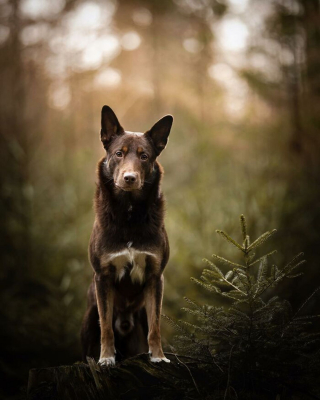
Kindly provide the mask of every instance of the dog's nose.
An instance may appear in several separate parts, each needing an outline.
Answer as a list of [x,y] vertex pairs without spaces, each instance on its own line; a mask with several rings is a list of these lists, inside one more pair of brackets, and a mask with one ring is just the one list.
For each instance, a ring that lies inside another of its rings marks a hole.
[[130,172],[124,174],[124,178],[125,182],[130,184],[135,182],[137,179],[137,174],[132,172],[128,173]]

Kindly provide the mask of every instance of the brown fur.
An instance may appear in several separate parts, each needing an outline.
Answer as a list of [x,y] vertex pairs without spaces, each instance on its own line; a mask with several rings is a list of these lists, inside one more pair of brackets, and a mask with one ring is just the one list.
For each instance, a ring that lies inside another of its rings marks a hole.
[[85,316],[81,333],[83,352],[83,357],[95,355],[100,342],[100,363],[111,364],[116,350],[119,359],[149,350],[155,360],[165,359],[161,346],[160,325],[160,316],[163,293],[163,271],[169,259],[169,246],[164,224],[164,200],[160,188],[162,169],[156,158],[165,147],[172,123],[172,116],[165,116],[143,135],[124,131],[110,107],[104,106],[102,110],[102,120],[101,139],[107,154],[98,164],[97,174],[98,178],[95,199],[95,209],[96,215],[89,247],[89,256],[94,272],[94,279],[88,291],[88,306]]

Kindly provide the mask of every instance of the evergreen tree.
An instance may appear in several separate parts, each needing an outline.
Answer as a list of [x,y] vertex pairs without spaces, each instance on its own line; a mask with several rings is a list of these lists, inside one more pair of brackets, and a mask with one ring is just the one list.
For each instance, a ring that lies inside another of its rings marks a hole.
[[[223,231],[216,231],[220,236],[242,253],[243,263],[236,263],[216,255],[212,256],[214,261],[204,260],[208,266],[202,273],[200,279],[191,278],[200,288],[212,293],[212,303],[201,305],[185,297],[188,307],[182,309],[193,318],[191,322],[185,320],[176,322],[165,316],[179,333],[176,337],[176,345],[179,350],[199,364],[212,379],[202,388],[204,397],[216,393],[217,398],[275,398],[279,395],[283,398],[290,398],[294,394],[301,398],[318,398],[317,377],[319,370],[319,333],[314,330],[313,323],[320,315],[303,315],[305,306],[318,290],[311,294],[298,310],[294,311],[289,302],[275,295],[274,290],[283,280],[300,276],[299,268],[306,262],[302,259],[303,253],[298,254],[287,264],[281,268],[270,262],[275,251],[256,258],[255,253],[277,230],[266,232],[251,243],[247,230],[246,220],[242,214],[240,219],[242,232],[242,244],[238,243]],[[216,264],[227,267],[228,271],[224,273]],[[217,302],[221,304],[221,297],[224,301],[222,306],[216,306]]]

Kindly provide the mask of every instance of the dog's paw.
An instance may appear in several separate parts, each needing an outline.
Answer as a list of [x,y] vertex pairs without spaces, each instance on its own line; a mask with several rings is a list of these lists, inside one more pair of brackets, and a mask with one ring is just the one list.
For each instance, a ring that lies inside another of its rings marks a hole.
[[100,358],[98,364],[102,366],[114,366],[115,364],[115,357],[107,357],[105,358]]
[[157,363],[163,361],[167,363],[170,363],[170,360],[165,357],[166,356],[160,357],[152,357],[152,355],[150,359],[151,361],[152,362]]

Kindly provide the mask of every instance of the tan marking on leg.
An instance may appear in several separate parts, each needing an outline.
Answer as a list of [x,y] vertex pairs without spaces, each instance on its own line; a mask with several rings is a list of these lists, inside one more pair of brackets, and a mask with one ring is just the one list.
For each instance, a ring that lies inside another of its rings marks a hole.
[[145,304],[148,322],[148,327],[149,331],[148,336],[149,352],[151,356],[151,362],[159,362],[161,361],[170,362],[164,355],[162,350],[160,328],[160,316],[162,304],[163,290],[163,276],[159,277],[153,276],[148,281],[144,292]]
[[114,335],[112,326],[113,314],[114,292],[114,284],[112,275],[95,275],[95,282],[98,308],[101,330],[101,347],[99,363],[102,365],[115,365],[115,358]]

